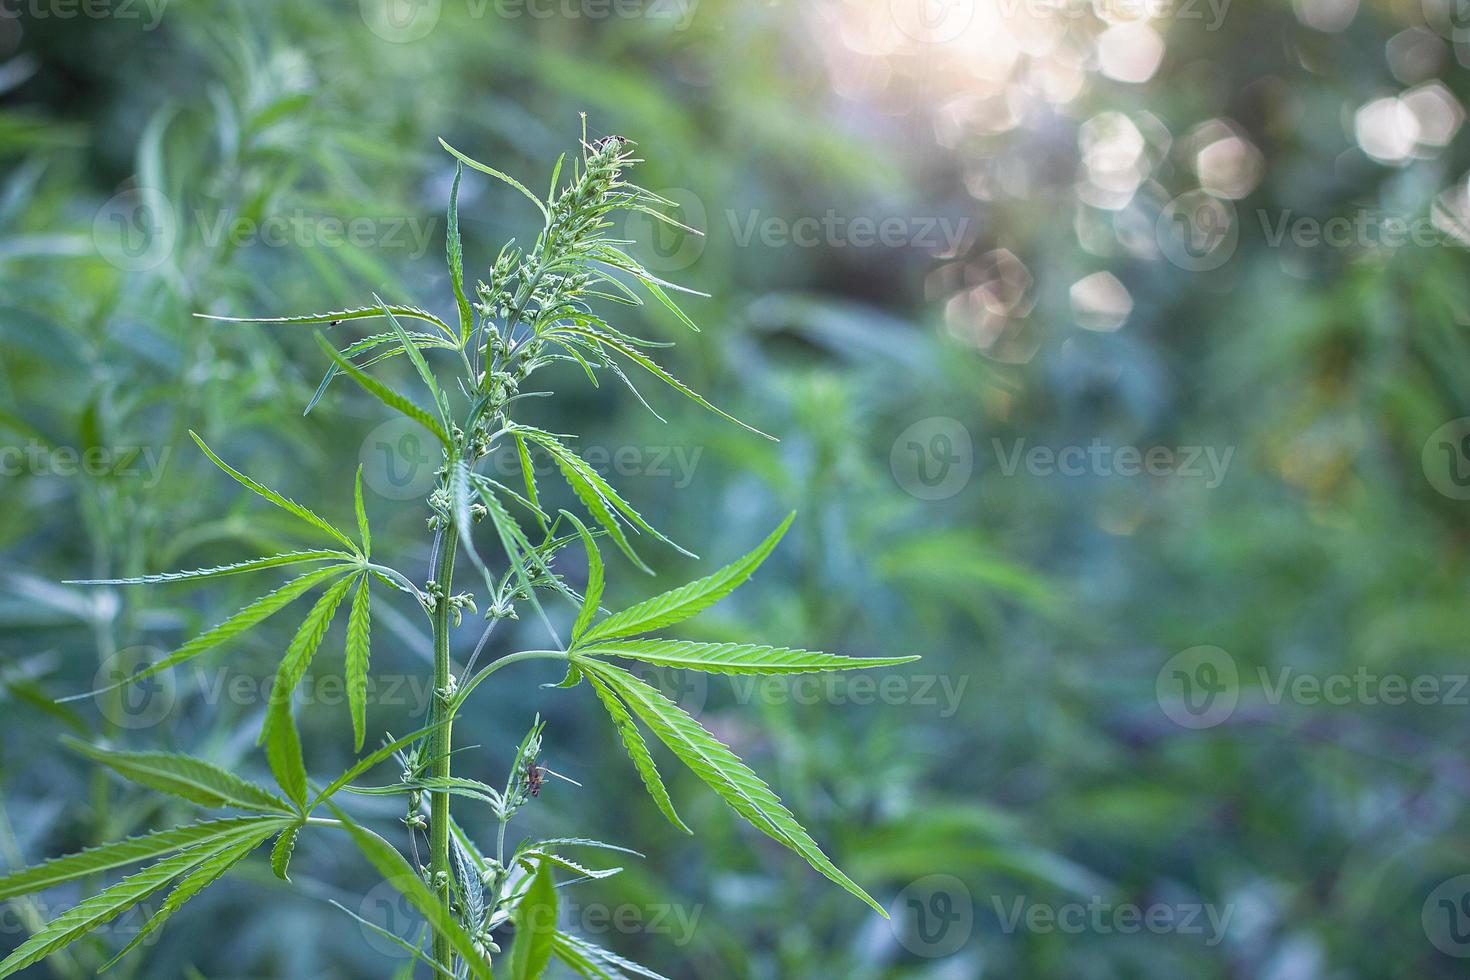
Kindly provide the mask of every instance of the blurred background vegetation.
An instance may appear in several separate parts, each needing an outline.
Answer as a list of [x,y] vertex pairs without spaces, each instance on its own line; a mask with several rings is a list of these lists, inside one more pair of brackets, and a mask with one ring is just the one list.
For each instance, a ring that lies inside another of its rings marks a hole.
[[[228,486],[186,438],[192,427],[237,467],[332,516],[349,512],[346,473],[367,463],[380,551],[408,570],[427,568],[422,500],[396,490],[412,451],[376,404],[341,385],[302,419],[324,366],[309,330],[214,324],[190,314],[277,315],[365,305],[374,293],[452,314],[441,250],[451,165],[436,136],[539,187],[581,130],[639,141],[644,184],[679,201],[703,240],[628,222],[650,269],[713,295],[689,305],[704,332],[692,336],[659,309],[624,317],[624,328],[679,342],[668,363],[715,402],[783,438],[773,445],[664,398],[665,426],[623,392],[568,373],[532,420],[608,452],[613,482],[702,562],[644,549],[667,586],[742,554],[792,508],[797,527],[753,585],[690,625],[691,638],[755,637],[857,655],[923,653],[913,668],[810,685],[663,684],[774,784],[843,867],[894,909],[889,924],[744,827],[682,772],[670,777],[696,838],[671,835],[583,692],[540,691],[536,668],[499,675],[456,731],[463,773],[495,782],[537,710],[547,718],[547,763],[583,787],[553,781],[518,829],[602,837],[648,853],[617,878],[576,888],[569,926],[674,978],[1457,977],[1470,950],[1466,752],[1464,416],[1470,415],[1464,118],[1470,25],[1455,0],[1092,0],[627,0],[95,0],[9,0],[0,6],[0,603],[0,866],[15,866],[181,818],[172,805],[102,777],[57,744],[63,730],[138,748],[182,748],[250,773],[264,770],[252,736],[286,624],[123,700],[53,706],[218,621],[258,583],[85,592],[61,581],[213,564],[297,543],[296,533]],[[408,929],[367,868],[325,836],[304,840],[288,887],[261,868],[209,891],[117,976],[384,977],[403,967],[327,900]],[[504,239],[536,231],[526,202],[471,173],[460,196],[468,266],[482,275]],[[373,656],[383,676],[427,676],[428,638],[404,605]],[[325,691],[301,721],[315,772],[341,770],[346,710]],[[33,974],[86,977],[128,938],[125,920]],[[374,729],[410,731],[422,702],[386,692],[369,710]],[[65,895],[4,909],[0,952]],[[613,568],[610,605],[654,587],[625,564]],[[497,633],[494,654],[541,643],[531,619]],[[1178,451],[1141,473],[1126,462],[1155,448]],[[254,679],[256,697],[222,694],[220,680]],[[1421,686],[1394,704],[1390,678]],[[362,807],[389,829],[399,812]]]

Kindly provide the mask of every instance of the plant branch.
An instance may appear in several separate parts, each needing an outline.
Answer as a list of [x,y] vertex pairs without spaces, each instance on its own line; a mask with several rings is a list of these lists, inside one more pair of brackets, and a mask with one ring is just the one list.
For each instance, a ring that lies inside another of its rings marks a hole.
[[[450,527],[440,538],[433,579],[439,590],[433,614],[434,652],[434,721],[441,723],[432,736],[431,775],[447,779],[451,774],[452,723],[453,711],[447,697],[452,674],[449,651],[451,615],[450,600],[458,538]],[[447,910],[450,905],[450,793],[441,791],[431,794],[430,839],[430,886],[438,895]],[[440,963],[450,963],[454,952],[449,938],[436,929],[433,942],[433,957]]]
[[503,667],[518,662],[535,659],[553,659],[566,660],[569,656],[566,652],[554,650],[531,650],[518,652],[499,659],[485,666],[458,689],[450,705],[450,718],[456,712],[473,690],[491,674]]

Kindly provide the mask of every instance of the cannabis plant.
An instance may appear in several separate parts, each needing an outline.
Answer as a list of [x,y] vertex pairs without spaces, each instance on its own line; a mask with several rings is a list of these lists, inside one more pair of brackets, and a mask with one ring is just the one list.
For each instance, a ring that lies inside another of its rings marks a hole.
[[[558,160],[545,201],[518,181],[443,144],[457,160],[448,211],[446,251],[457,325],[419,307],[384,302],[303,317],[213,319],[330,326],[380,317],[389,329],[339,347],[316,335],[330,364],[308,410],[343,376],[422,427],[439,443],[443,461],[427,503],[431,570],[422,584],[375,551],[358,468],[355,490],[356,529],[345,530],[232,467],[195,435],[202,452],[230,478],[304,523],[322,546],[214,567],[81,584],[134,585],[295,570],[297,576],[107,691],[179,666],[239,637],[308,594],[317,595],[279,662],[259,735],[276,787],[261,786],[197,757],[72,742],[84,756],[149,789],[229,814],[110,843],[42,863],[0,879],[0,901],[147,861],[155,862],[86,898],[42,927],[0,963],[0,978],[33,964],[171,885],[172,890],[114,961],[135,948],[189,900],[269,841],[271,869],[286,880],[295,844],[305,830],[343,833],[426,920],[417,942],[363,921],[444,977],[539,977],[554,958],[587,978],[657,974],[557,927],[558,888],[612,874],[585,855],[625,848],[588,839],[527,840],[507,850],[507,825],[541,790],[543,724],[539,719],[516,749],[502,787],[454,774],[454,718],[492,674],[515,663],[544,658],[566,665],[561,689],[585,685],[606,713],[653,802],[677,830],[686,832],[642,732],[646,729],[741,816],[882,914],[883,908],[837,868],[766,783],[689,714],[616,660],[724,674],[783,674],[899,664],[909,657],[856,660],[820,652],[747,643],[709,643],[651,636],[700,612],[747,581],[787,532],[790,516],[746,556],[702,578],[604,616],[607,542],[646,572],[629,535],[638,531],[677,548],[560,435],[515,418],[524,399],[551,395],[528,385],[538,370],[562,361],[578,365],[592,384],[609,375],[635,390],[628,371],[636,367],[714,412],[714,406],[651,359],[653,342],[631,335],[593,311],[598,301],[637,306],[650,296],[691,329],[699,329],[670,294],[679,288],[650,274],[609,234],[616,211],[635,211],[674,224],[668,201],[625,179],[635,160],[632,142],[615,136],[588,143],[584,131],[580,153],[566,178]],[[433,699],[421,729],[384,742],[336,777],[318,784],[307,771],[292,701],[342,606],[347,606],[344,670],[353,742],[360,754],[368,740],[373,591],[382,587],[411,596],[433,628]],[[456,201],[465,166],[500,179],[533,203],[545,224],[529,250],[506,244],[470,297],[466,290]],[[405,849],[415,860],[347,813],[341,793],[402,797]],[[527,607],[549,636],[546,647],[515,652],[475,669],[493,630]],[[538,483],[535,456],[548,458],[587,513],[550,512]],[[459,668],[451,657],[451,631],[483,606],[486,622],[473,655]],[[408,361],[422,389],[415,397],[368,372],[389,359]],[[518,457],[521,480],[513,487],[479,471],[477,464],[501,450]],[[585,588],[573,589],[559,554],[580,547],[586,555]],[[576,611],[566,639],[541,597],[565,599]],[[391,782],[363,782],[370,770],[392,760],[399,773]],[[462,559],[470,565],[473,589],[455,586]],[[451,816],[455,797],[470,805]],[[423,838],[429,863],[417,864]]]

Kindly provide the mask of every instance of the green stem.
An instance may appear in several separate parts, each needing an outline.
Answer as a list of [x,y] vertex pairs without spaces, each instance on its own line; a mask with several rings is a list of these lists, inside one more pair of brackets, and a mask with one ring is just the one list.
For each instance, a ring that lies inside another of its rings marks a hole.
[[536,659],[557,659],[566,660],[569,656],[566,652],[553,650],[528,650],[505,656],[485,666],[466,682],[459,687],[450,706],[451,716],[467,698],[474,689],[491,674],[505,666],[522,661]]
[[[439,696],[448,690],[451,679],[449,640],[451,617],[450,599],[458,537],[453,527],[444,528],[440,538],[440,552],[433,578],[440,590],[433,615],[435,720],[444,722],[434,733],[431,757],[431,775],[446,778],[451,775],[451,724],[454,708]],[[431,793],[430,841],[431,849],[430,872],[431,887],[440,882],[436,890],[446,909],[450,906],[450,795],[446,792]],[[447,964],[452,961],[453,949],[448,938],[436,931],[433,942],[433,956],[438,963]]]

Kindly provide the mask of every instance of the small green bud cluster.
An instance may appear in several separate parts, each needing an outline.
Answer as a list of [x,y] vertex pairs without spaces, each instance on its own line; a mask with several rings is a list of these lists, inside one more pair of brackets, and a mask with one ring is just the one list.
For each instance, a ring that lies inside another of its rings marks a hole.
[[596,276],[584,264],[568,260],[585,257],[599,244],[608,213],[635,200],[638,193],[621,179],[626,168],[637,162],[631,155],[632,143],[617,136],[587,144],[576,176],[551,200],[547,225],[528,254],[506,244],[493,264],[487,281],[478,282],[476,311],[487,333],[484,348],[485,363],[497,366],[481,374],[479,383],[497,403],[513,396],[527,376],[540,364],[541,346],[535,329],[519,344],[511,335],[521,321],[537,325],[545,318],[555,319],[571,311],[593,283]]
[[421,594],[426,611],[432,615],[439,607],[440,603],[447,602],[450,609],[454,626],[460,625],[465,609],[473,614],[478,612],[473,593],[463,592],[446,598],[443,587],[433,580],[427,582]]
[[542,746],[539,721],[518,752],[514,762],[504,801],[504,806],[507,819],[539,794],[540,772],[538,761]]

